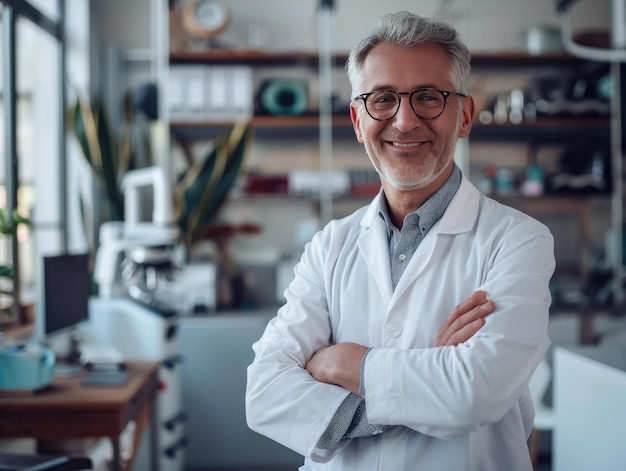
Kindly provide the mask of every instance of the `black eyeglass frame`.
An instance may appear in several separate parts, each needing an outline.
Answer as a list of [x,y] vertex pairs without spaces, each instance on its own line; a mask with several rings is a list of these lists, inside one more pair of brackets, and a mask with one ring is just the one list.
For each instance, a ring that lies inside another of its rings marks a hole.
[[[367,113],[373,119],[377,121],[385,121],[393,119],[397,114],[400,108],[402,99],[402,95],[409,95],[409,105],[416,116],[421,119],[428,120],[432,120],[437,118],[443,114],[447,104],[447,98],[451,95],[458,96],[464,98],[468,95],[457,92],[442,90],[426,87],[428,88],[420,88],[410,92],[398,92],[391,90],[376,90],[356,96],[353,100],[362,100]],[[441,111],[435,116],[429,118],[422,116],[415,111],[412,101],[412,97],[415,93],[427,91],[429,90],[434,91],[442,94],[444,101]],[[388,92],[396,94],[398,97],[398,104],[396,110],[389,118],[381,119],[374,117],[370,112],[367,105],[367,98],[373,94],[381,92]]]

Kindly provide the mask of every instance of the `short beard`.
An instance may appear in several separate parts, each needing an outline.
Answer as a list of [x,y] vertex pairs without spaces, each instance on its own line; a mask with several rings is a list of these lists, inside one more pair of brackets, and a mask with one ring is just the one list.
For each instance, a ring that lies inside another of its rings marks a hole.
[[[366,145],[365,148],[366,152],[372,164],[382,180],[383,179],[393,187],[399,190],[404,191],[420,190],[426,187],[438,178],[439,178],[454,158],[455,153],[458,142],[458,137],[452,143],[447,153],[444,148],[444,152],[448,157],[445,163],[432,174],[424,175],[415,180],[408,182],[404,182],[393,179],[388,175],[382,173],[380,168],[378,168],[370,153]],[[458,118],[454,135],[458,136],[461,122]],[[440,164],[440,160],[437,160],[436,164]]]
[[[400,181],[391,177],[389,174],[382,172],[373,159],[368,149],[366,147],[366,152],[371,162],[381,179],[383,179],[393,187],[401,191],[406,191],[419,190],[425,188],[438,178],[439,178],[449,165],[450,159],[445,162],[440,168],[436,168],[435,172],[420,176],[417,180],[407,181]],[[455,151],[456,141],[448,155],[452,155],[452,161]]]

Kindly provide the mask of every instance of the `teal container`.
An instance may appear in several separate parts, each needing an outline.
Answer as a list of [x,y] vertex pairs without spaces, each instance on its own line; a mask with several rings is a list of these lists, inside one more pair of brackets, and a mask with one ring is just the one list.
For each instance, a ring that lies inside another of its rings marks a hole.
[[49,385],[52,381],[54,372],[55,356],[49,348],[39,347],[33,348],[20,348],[12,347],[0,350],[0,390],[9,390],[13,391],[26,390],[36,390],[41,389]]

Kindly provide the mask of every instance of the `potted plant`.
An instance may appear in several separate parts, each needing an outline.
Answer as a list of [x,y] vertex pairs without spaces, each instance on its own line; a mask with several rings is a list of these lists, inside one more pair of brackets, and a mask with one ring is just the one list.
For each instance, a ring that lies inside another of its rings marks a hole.
[[[0,331],[3,331],[5,326],[11,323],[18,321],[21,307],[19,302],[16,303],[14,285],[15,287],[14,270],[11,263],[1,263],[0,268]],[[22,224],[30,224],[29,219],[22,216],[15,210],[10,212],[5,208],[0,208],[0,234],[9,239],[13,246],[13,240],[17,237],[18,227]]]

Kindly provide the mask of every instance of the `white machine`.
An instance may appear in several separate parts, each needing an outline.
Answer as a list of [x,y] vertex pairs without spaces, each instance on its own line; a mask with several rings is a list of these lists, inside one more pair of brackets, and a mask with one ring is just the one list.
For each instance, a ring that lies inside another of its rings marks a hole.
[[[103,223],[100,229],[100,245],[97,252],[94,277],[99,287],[99,296],[105,298],[128,295],[148,304],[152,301],[151,295],[156,289],[160,278],[171,280],[173,271],[172,252],[180,234],[174,220],[170,187],[162,169],[158,167],[148,167],[141,169],[129,171],[122,180],[122,189],[124,193],[125,221],[114,221]],[[141,198],[147,188],[152,190],[152,212],[150,221],[142,220],[142,203],[147,204],[146,198]]]

